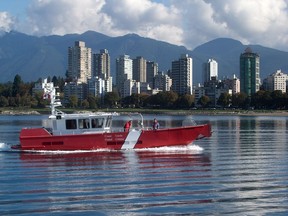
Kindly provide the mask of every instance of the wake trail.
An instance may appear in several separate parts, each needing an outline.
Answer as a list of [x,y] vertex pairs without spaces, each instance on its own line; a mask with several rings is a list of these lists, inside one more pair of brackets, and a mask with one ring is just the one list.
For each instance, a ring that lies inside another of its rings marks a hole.
[[12,145],[5,143],[0,143],[0,152],[17,152],[20,150],[14,149],[11,148]]

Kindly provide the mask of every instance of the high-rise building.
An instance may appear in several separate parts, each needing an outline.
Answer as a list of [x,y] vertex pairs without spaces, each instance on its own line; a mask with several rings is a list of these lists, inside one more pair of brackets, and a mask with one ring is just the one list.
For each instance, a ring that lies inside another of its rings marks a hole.
[[187,55],[188,54],[185,54],[181,55],[180,59],[172,62],[172,69],[171,73],[172,85],[172,90],[177,93],[181,95],[184,94],[188,94],[192,95],[192,92],[193,88],[192,84],[193,68],[192,70],[193,65],[192,58]]
[[91,61],[92,55],[91,48],[85,47],[85,42],[81,41],[76,41],[74,47],[69,47],[68,50],[68,68],[67,73],[68,77],[75,81],[80,82],[86,83],[88,78],[92,77],[91,76],[92,69],[91,68]]
[[260,58],[258,54],[257,53],[253,53],[251,49],[249,48],[250,47],[246,48],[245,52],[240,55],[240,90],[242,93],[246,93],[249,98],[258,91],[259,91],[260,87]]
[[129,80],[125,80],[124,83],[123,88],[123,92],[122,97],[132,96],[130,95],[132,94],[140,94],[140,82],[138,82],[134,80],[128,79]]
[[110,76],[110,56],[107,49],[101,49],[100,52],[101,53],[93,54],[93,63],[92,65],[93,73],[92,73],[94,77],[98,77],[105,80],[109,78]]
[[232,91],[232,95],[234,95],[238,93],[240,93],[240,79],[236,77],[236,75],[234,74],[232,79],[228,78],[226,78],[222,81],[226,89],[231,89]]
[[124,82],[129,79],[132,80],[132,68],[133,62],[129,55],[121,55],[120,57],[116,59],[116,84],[121,97],[123,97],[124,93]]
[[139,56],[137,57],[135,58],[137,59],[133,59],[133,80],[137,81],[138,82],[146,82],[146,61],[143,57]]
[[87,84],[82,82],[67,82],[69,83],[65,83],[64,90],[64,104],[65,104],[69,103],[70,97],[73,96],[77,97],[78,101],[78,102],[82,102],[83,100],[87,98]]
[[88,79],[88,93],[94,96],[100,97],[104,96],[106,92],[112,92],[112,77],[109,77],[109,79],[102,79],[98,77],[93,77],[90,79]]
[[154,78],[154,83],[153,88],[158,89],[164,91],[170,91],[172,83],[172,79],[166,74],[163,73],[165,72],[158,72],[157,76],[156,74]]
[[198,105],[198,102],[201,97],[206,95],[206,88],[203,86],[199,84],[194,88],[194,97],[195,105]]
[[150,86],[154,88],[153,84],[153,80],[156,75],[157,75],[158,71],[158,63],[153,62],[151,61],[147,61],[146,64],[146,81]]
[[204,82],[208,82],[213,79],[216,80],[218,80],[218,64],[216,60],[212,59],[208,59],[208,62],[206,63],[204,63]]
[[266,90],[271,91],[280,90],[283,92],[281,93],[286,93],[286,89],[288,77],[288,75],[284,73],[280,70],[277,70],[277,71],[271,74],[266,78],[263,81],[263,85],[265,89]]

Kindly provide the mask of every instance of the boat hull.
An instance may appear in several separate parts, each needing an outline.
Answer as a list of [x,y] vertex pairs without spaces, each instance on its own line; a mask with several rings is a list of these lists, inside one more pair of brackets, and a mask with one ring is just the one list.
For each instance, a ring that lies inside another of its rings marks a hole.
[[132,130],[128,132],[113,132],[91,133],[87,134],[53,135],[48,132],[45,128],[38,128],[22,129],[20,135],[20,150],[36,150],[59,151],[84,150],[91,150],[106,149],[111,150],[134,149],[151,148],[169,146],[179,146],[188,145],[198,138],[207,137],[211,136],[211,128],[209,124],[204,124],[202,125],[192,126],[154,130]]

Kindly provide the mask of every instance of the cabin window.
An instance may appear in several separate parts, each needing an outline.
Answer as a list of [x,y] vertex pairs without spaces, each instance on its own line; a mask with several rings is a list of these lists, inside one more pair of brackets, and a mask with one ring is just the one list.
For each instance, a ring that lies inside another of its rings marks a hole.
[[104,118],[93,118],[95,119],[91,119],[91,127],[94,128],[102,128],[103,126]]
[[106,123],[106,127],[111,127],[112,118],[113,117],[109,116],[108,115]]
[[70,120],[66,120],[66,129],[77,129],[77,123],[75,119],[68,119]]
[[79,129],[86,129],[90,128],[89,119],[79,119],[78,121]]

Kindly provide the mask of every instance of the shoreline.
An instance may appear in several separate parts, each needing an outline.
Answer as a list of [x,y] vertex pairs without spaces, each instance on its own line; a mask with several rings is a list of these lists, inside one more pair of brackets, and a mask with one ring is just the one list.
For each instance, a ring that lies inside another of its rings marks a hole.
[[29,111],[23,111],[7,110],[1,110],[0,115],[40,115],[42,114],[38,112],[33,110]]
[[[98,111],[103,112],[107,112],[130,113],[140,113],[144,114],[169,115],[205,115],[210,116],[214,115],[233,116],[288,116],[288,110],[252,110],[196,110],[160,110],[138,109],[106,109],[104,110],[87,110],[87,112],[96,112]],[[41,110],[29,110],[22,109],[24,110],[18,109],[13,110],[9,109],[3,109],[5,110],[0,110],[0,115],[50,115],[50,111],[45,109]],[[73,110],[66,110],[68,114],[69,113],[73,112]],[[74,110],[74,112],[81,112],[78,110]],[[65,108],[63,111],[65,112]]]
[[214,113],[209,113],[211,114],[205,113],[208,115],[222,115],[227,116],[231,115],[238,116],[284,116],[288,116],[288,112],[286,111],[274,111],[270,112],[266,111],[250,111],[232,112],[217,112],[217,111]]

